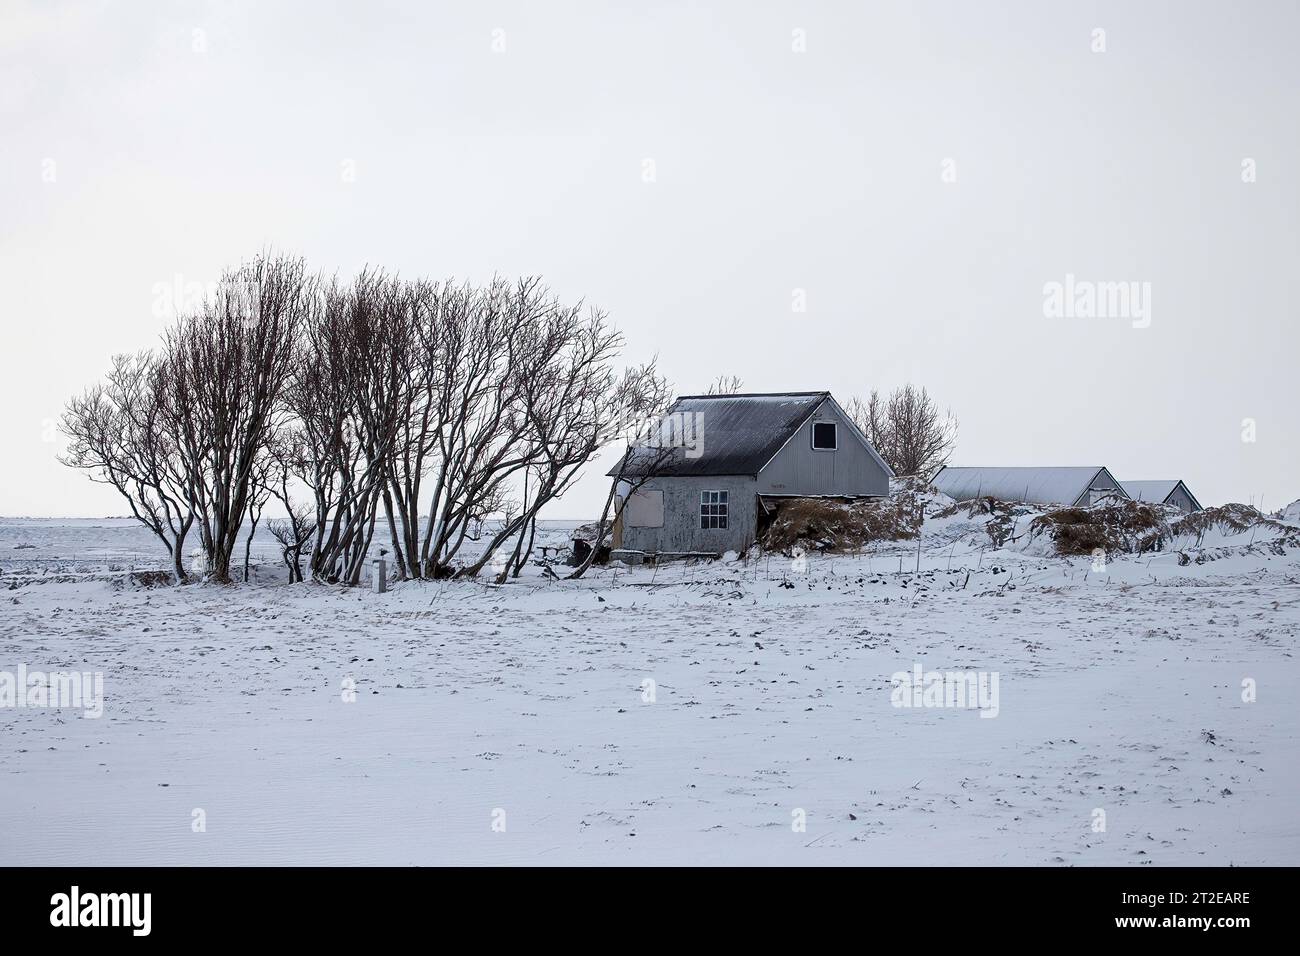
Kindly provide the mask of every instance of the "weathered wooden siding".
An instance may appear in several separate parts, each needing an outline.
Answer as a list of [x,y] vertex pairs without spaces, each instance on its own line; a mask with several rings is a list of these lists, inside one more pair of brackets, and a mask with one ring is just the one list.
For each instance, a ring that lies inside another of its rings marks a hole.
[[[746,476],[692,476],[649,479],[643,486],[642,490],[662,490],[664,494],[664,522],[661,528],[622,527],[621,548],[650,552],[685,552],[694,551],[722,553],[731,549],[738,552],[755,542],[757,507],[757,487],[754,479]],[[700,527],[700,492],[705,491],[728,491],[728,527],[724,529],[704,529]]]

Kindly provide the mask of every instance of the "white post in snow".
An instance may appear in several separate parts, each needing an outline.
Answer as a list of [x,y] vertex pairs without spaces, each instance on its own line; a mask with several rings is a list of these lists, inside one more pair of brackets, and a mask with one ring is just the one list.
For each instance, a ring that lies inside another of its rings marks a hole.
[[372,569],[372,588],[375,593],[386,593],[386,562],[384,558],[378,558],[373,561]]

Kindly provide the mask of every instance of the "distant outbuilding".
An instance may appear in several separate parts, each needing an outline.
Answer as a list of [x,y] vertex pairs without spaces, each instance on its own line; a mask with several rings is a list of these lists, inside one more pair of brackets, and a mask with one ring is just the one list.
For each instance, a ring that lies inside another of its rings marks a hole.
[[1182,480],[1176,479],[1164,480],[1124,480],[1120,483],[1130,498],[1141,501],[1174,505],[1186,513],[1203,510],[1200,504]]
[[1084,507],[1111,498],[1125,498],[1129,496],[1105,466],[1029,467],[964,467],[944,466],[931,482],[941,492],[958,501],[989,497],[999,500],[1032,504],[1071,507]]

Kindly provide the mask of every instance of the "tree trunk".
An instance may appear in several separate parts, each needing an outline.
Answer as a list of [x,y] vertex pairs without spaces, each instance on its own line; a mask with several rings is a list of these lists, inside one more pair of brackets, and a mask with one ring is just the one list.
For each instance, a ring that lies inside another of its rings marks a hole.
[[[573,572],[568,575],[568,579],[578,579],[584,576],[597,556],[603,538],[610,507],[613,502],[618,484],[618,478],[611,485],[610,489],[597,529],[596,537],[588,554],[581,564]],[[615,521],[619,517],[616,512]]]
[[535,514],[529,525],[529,536],[527,546],[522,555],[514,567],[513,576],[517,578],[532,552],[534,545],[537,519]]
[[385,513],[390,532],[390,536],[398,572],[398,579],[404,581],[408,579],[407,564],[404,555],[404,542],[400,541],[393,513],[393,507],[389,489],[385,487],[383,491],[383,500]]
[[176,586],[184,585],[189,581],[184,568],[184,543],[193,517],[185,522],[177,533],[175,540],[171,547],[172,568]]
[[257,524],[259,519],[252,519],[250,530],[246,538],[245,543],[243,566],[243,583],[249,583],[250,571],[251,544],[256,531]]

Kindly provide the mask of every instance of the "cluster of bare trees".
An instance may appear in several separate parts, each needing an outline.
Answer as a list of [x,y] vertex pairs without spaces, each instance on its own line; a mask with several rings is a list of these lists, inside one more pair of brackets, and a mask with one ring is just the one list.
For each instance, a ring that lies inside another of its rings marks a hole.
[[708,387],[704,393],[709,396],[723,396],[740,394],[743,388],[743,380],[739,377],[734,375],[720,374]]
[[615,365],[623,340],[601,311],[559,302],[536,278],[482,286],[404,279],[371,269],[347,283],[308,274],[300,259],[264,256],[227,274],[198,313],[178,320],[155,352],[116,359],[106,381],[69,403],[62,425],[70,440],[66,461],[115,487],[170,552],[177,581],[185,580],[183,552],[190,529],[197,528],[209,578],[227,582],[242,530],[246,577],[248,547],[266,504],[277,500],[287,517],[268,522],[293,580],[304,580],[303,561],[315,580],[358,584],[376,532],[390,543],[401,578],[474,575],[491,563],[500,582],[518,573],[530,556],[538,512],[565,492],[622,420],[661,412],[667,389],[652,363],[619,371]]
[[897,475],[931,477],[949,460],[957,435],[957,421],[949,410],[941,409],[929,395],[927,389],[908,384],[895,389],[886,398],[874,389],[865,401],[856,396],[850,400],[845,410]]

